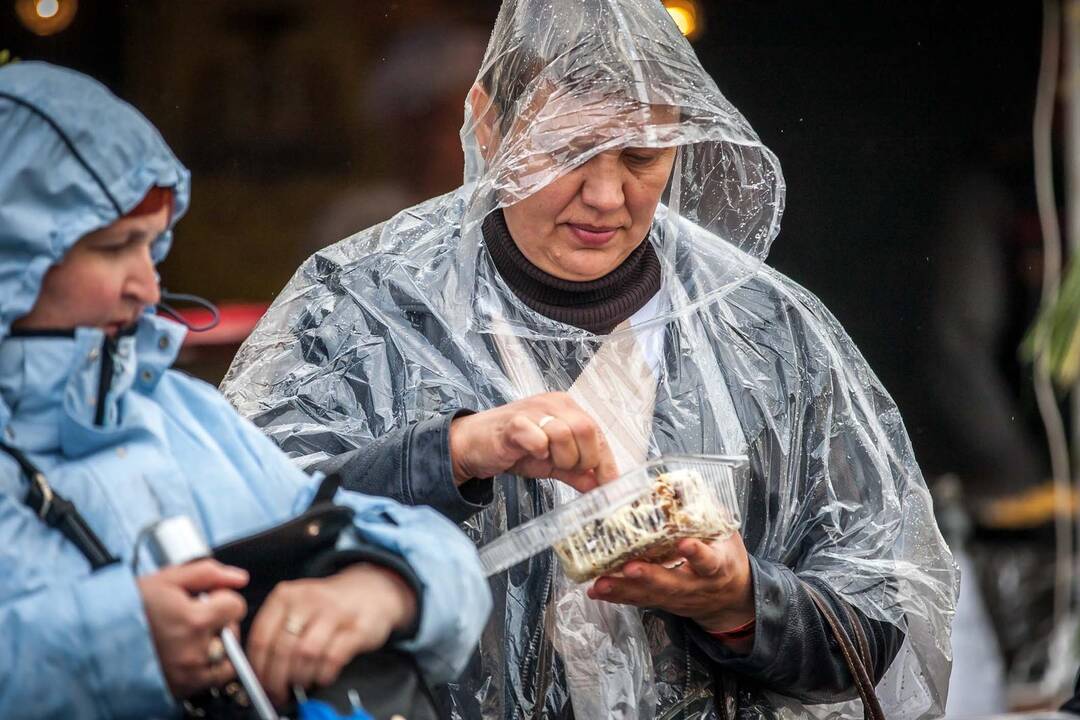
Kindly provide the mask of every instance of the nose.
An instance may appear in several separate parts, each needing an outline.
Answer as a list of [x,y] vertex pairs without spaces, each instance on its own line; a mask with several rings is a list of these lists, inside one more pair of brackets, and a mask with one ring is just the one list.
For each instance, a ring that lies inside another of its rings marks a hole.
[[607,213],[621,209],[624,205],[623,178],[619,161],[606,153],[602,153],[588,161],[582,168],[583,179],[580,194],[582,203],[602,213]]
[[142,306],[156,305],[160,300],[160,289],[155,266],[150,251],[150,244],[141,249],[137,256],[131,259],[125,280],[124,293],[126,297]]

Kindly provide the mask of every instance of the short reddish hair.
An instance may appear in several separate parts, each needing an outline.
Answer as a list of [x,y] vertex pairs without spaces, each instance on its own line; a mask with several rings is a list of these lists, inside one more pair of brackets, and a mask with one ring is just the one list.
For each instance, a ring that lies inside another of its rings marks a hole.
[[125,217],[130,217],[153,214],[159,211],[164,207],[168,207],[168,220],[171,221],[174,201],[174,196],[172,188],[157,186],[153,186],[144,197]]

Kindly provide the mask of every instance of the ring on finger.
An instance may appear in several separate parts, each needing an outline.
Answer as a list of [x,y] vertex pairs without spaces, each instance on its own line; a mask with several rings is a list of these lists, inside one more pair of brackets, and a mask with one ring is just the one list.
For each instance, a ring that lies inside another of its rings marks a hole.
[[296,613],[289,613],[286,617],[283,628],[285,633],[295,636],[301,636],[306,626],[307,622],[303,617]]
[[537,422],[537,426],[542,429],[549,423],[557,419],[555,416],[549,415],[545,415]]
[[208,645],[207,656],[208,661],[211,666],[215,666],[220,664],[225,660],[226,652],[223,641],[218,637],[213,637]]

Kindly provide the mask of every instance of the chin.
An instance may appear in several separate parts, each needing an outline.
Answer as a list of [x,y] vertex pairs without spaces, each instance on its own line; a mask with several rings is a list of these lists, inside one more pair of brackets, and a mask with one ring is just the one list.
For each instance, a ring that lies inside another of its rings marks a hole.
[[605,265],[599,268],[584,267],[567,268],[560,273],[563,279],[578,282],[587,282],[599,279],[605,276],[615,269],[615,266]]
[[600,251],[594,250],[578,250],[574,255],[585,255],[581,262],[572,262],[560,267],[560,275],[569,280],[584,282],[595,280],[603,277],[618,267],[621,259],[619,255],[611,252],[608,247]]

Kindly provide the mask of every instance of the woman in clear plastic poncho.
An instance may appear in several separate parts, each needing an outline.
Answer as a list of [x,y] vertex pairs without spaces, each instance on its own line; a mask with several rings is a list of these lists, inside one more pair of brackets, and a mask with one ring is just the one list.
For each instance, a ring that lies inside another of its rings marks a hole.
[[340,472],[356,487],[435,507],[460,522],[480,545],[586,488],[647,458],[674,453],[749,456],[741,535],[719,545],[686,547],[691,562],[677,569],[642,567],[644,578],[605,578],[586,588],[568,583],[549,551],[493,578],[495,615],[465,676],[445,696],[455,718],[724,717],[859,717],[852,681],[803,585],[813,584],[847,623],[859,623],[870,639],[873,676],[888,717],[931,717],[944,708],[950,659],[948,634],[958,580],[897,409],[842,329],[814,296],[761,263],[779,227],[785,189],[777,160],[707,75],[659,2],[652,0],[508,0],[501,10],[484,62],[464,112],[465,185],[317,253],[301,267],[240,352],[223,385],[232,402],[302,463]]

